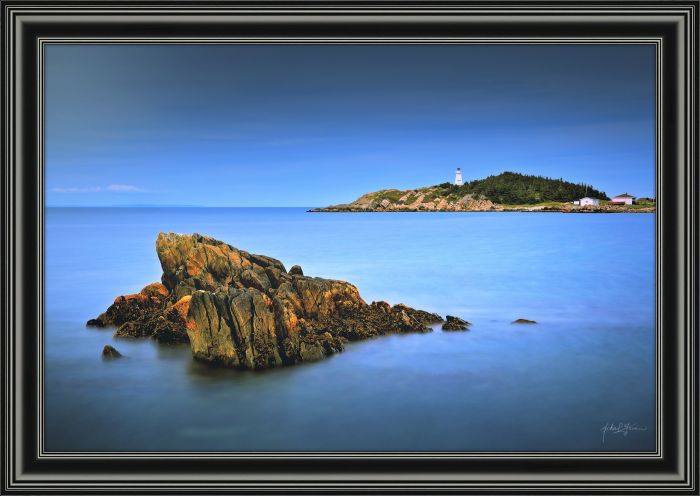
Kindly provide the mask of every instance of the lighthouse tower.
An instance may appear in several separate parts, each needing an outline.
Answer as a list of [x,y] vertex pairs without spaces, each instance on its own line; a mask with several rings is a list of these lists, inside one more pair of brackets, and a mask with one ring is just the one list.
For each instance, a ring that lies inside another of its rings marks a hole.
[[458,168],[457,167],[455,175],[455,179],[454,184],[459,186],[463,185],[463,182],[461,170],[462,169]]

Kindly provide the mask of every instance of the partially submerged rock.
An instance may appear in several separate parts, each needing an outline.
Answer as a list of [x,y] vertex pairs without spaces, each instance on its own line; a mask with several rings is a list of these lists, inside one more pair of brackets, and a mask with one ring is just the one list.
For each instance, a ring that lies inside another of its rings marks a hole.
[[512,324],[534,324],[538,323],[536,321],[522,318],[519,318],[512,322]]
[[448,315],[445,322],[443,323],[442,328],[443,331],[457,331],[468,330],[471,323],[462,319],[458,317]]
[[288,273],[282,263],[270,257],[252,254],[206,236],[160,233],[156,242],[156,249],[163,270],[162,283],[152,283],[136,294],[117,297],[113,305],[97,318],[88,321],[88,325],[100,327],[117,326],[117,336],[134,337],[152,337],[162,342],[189,342],[195,358],[211,363],[246,369],[261,369],[315,360],[342,351],[345,342],[393,333],[430,332],[429,324],[442,321],[440,316],[399,304],[392,306],[385,302],[366,303],[360,296],[356,287],[348,282],[303,276],[302,267],[295,266]]
[[113,347],[109,345],[105,345],[102,352],[102,357],[108,359],[119,358],[123,356],[122,354]]
[[97,327],[118,327],[115,336],[137,338],[152,336],[160,342],[173,343],[185,343],[189,342],[185,325],[184,317],[170,301],[170,291],[161,283],[152,283],[143,288],[139,293],[126,295],[117,297],[112,305],[102,314],[96,318],[88,321],[86,325]]

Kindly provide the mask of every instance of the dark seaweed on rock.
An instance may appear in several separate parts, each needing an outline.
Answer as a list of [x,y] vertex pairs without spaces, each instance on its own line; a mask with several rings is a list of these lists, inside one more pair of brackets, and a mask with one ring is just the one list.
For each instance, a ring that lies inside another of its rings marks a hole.
[[167,343],[190,342],[194,358],[215,364],[248,369],[261,369],[315,360],[342,351],[344,342],[387,334],[430,331],[429,324],[442,321],[440,316],[399,304],[392,307],[386,302],[365,303],[356,287],[347,282],[304,276],[301,267],[296,266],[288,273],[282,263],[270,257],[252,254],[206,236],[160,233],[156,242],[156,249],[163,270],[162,283],[149,284],[140,293],[117,297],[113,305],[97,318],[88,321],[88,326],[118,326],[116,335],[126,337],[151,337]]

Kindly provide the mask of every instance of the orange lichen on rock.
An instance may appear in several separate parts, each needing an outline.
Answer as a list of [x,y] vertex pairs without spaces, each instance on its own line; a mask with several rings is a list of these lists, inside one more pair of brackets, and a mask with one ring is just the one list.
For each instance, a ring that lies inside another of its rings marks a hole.
[[227,253],[227,257],[233,266],[243,266],[243,260],[239,253],[236,251],[230,251]]
[[204,249],[209,252],[212,252],[208,254],[205,255],[210,255],[216,257],[216,256],[225,258],[226,256],[223,251],[221,247],[221,246],[208,245],[204,245]]
[[192,320],[193,319],[188,319],[186,322],[186,328],[188,335],[192,335],[189,333],[193,333],[197,332],[197,326],[196,321]]
[[165,298],[169,296],[169,291],[162,283],[156,282],[157,283],[152,283],[146,286],[141,290],[141,294],[148,296],[148,297]]
[[142,303],[146,303],[150,300],[146,295],[141,293],[135,294],[129,294],[116,297],[114,301],[114,304],[126,302],[130,303],[135,302]]
[[191,295],[186,295],[176,302],[173,307],[181,317],[183,320],[187,320],[187,313],[188,315],[190,301],[192,297]]
[[203,268],[201,262],[193,259],[189,259],[186,263],[186,270],[188,275],[194,277],[198,276],[201,272]]

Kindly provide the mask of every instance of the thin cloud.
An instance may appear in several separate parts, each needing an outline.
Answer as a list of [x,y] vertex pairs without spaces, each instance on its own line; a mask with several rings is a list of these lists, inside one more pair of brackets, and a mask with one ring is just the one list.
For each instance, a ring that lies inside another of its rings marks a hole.
[[86,193],[109,192],[129,193],[138,192],[143,192],[143,189],[133,185],[123,184],[111,184],[105,187],[98,186],[78,187],[55,187],[50,189],[51,192],[60,193]]
[[119,192],[141,192],[144,190],[134,185],[120,184],[111,184],[106,187],[106,191]]

